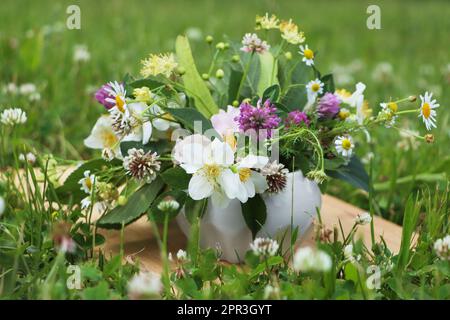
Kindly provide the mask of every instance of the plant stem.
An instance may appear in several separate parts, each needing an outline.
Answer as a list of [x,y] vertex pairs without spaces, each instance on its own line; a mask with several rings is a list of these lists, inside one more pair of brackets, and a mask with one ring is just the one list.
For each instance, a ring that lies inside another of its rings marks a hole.
[[235,100],[238,100],[244,83],[246,81],[248,72],[253,58],[254,53],[252,52],[247,63],[245,67],[244,72],[239,85]]

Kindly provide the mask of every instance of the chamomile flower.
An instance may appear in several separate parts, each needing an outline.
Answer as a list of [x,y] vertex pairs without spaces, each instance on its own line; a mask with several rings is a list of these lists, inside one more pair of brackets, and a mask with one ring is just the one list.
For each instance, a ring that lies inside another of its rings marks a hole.
[[304,56],[302,60],[307,66],[311,66],[314,65],[314,52],[310,49],[309,48],[307,44],[304,46],[302,45],[299,47],[300,49],[299,53]]
[[317,78],[316,79],[309,82],[306,86],[308,99],[308,103],[310,103],[314,102],[318,95],[323,93],[324,83],[322,82]]
[[168,78],[172,75],[173,71],[178,67],[178,63],[175,60],[173,53],[168,53],[164,54],[151,54],[148,58],[141,61],[142,64],[141,75],[145,77],[154,76],[161,74]]
[[425,92],[424,96],[420,95],[421,102],[420,111],[419,117],[422,117],[423,121],[425,124],[427,130],[431,130],[433,126],[435,129],[436,127],[436,118],[435,118],[437,114],[435,109],[434,111],[434,109],[439,107],[439,105],[435,99],[432,100],[432,93]]
[[355,144],[354,146],[353,138],[351,136],[347,135],[348,136],[338,136],[335,141],[335,145],[336,151],[344,157],[349,158],[351,157]]
[[81,190],[90,195],[93,188],[95,183],[96,177],[93,173],[92,175],[89,170],[86,170],[84,173],[84,177],[81,179],[80,179],[78,183],[81,185]]
[[385,121],[385,125],[388,129],[394,126],[398,116],[396,114],[397,110],[398,112],[398,107],[397,103],[393,102],[388,102],[390,103],[380,103],[382,110],[379,114],[377,118],[382,119]]

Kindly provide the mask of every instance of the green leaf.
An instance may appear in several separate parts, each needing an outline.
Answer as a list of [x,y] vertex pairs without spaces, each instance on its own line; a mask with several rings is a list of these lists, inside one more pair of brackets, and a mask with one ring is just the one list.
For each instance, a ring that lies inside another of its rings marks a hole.
[[307,101],[306,85],[312,76],[311,68],[309,68],[303,63],[299,62],[293,67],[289,64],[281,64],[281,67],[287,79],[286,83],[283,87],[284,96],[282,97],[281,102],[288,107],[290,111],[301,109],[304,107]]
[[204,81],[198,72],[192,54],[188,39],[184,36],[178,36],[176,40],[176,52],[179,64],[179,65],[185,69],[185,73],[182,77],[186,91],[186,94],[190,96],[194,99],[197,110],[204,116],[209,119],[212,115],[216,114],[219,110],[212,97]]
[[261,68],[260,75],[257,88],[257,92],[259,96],[263,95],[265,89],[273,85],[274,84],[278,84],[277,76],[278,70],[278,66],[274,57],[270,52],[266,52],[263,54],[258,54]]
[[174,167],[168,169],[161,174],[161,177],[165,183],[171,187],[172,189],[181,190],[187,190],[191,176],[191,175],[187,174],[181,167]]
[[232,69],[231,70],[228,86],[228,104],[231,105],[235,99],[239,86],[241,80],[243,75],[243,72],[238,70]]
[[87,300],[107,300],[109,297],[109,287],[107,282],[105,281],[101,281],[97,286],[84,289],[83,294],[83,298]]
[[335,86],[333,76],[332,74],[327,74],[322,77],[321,80],[324,84],[324,93],[327,92],[335,93]]
[[158,207],[159,203],[163,201],[168,197],[172,198],[177,201],[179,205],[178,209],[170,213],[169,219],[172,219],[177,216],[180,211],[184,205],[185,201],[186,201],[187,195],[184,191],[174,190],[172,191],[168,191],[161,194],[152,204],[150,208],[148,216],[150,220],[157,222],[164,222],[167,214],[166,212],[162,212]]
[[132,148],[141,149],[143,149],[145,153],[146,152],[150,151],[155,152],[159,155],[160,155],[171,150],[171,149],[169,141],[165,140],[161,140],[157,141],[152,141],[144,145],[140,142],[136,141],[125,141],[120,143],[120,147],[122,155],[125,156],[128,154],[128,150]]
[[342,166],[335,170],[327,170],[326,173],[331,177],[345,181],[358,188],[360,188],[368,192],[369,190],[369,177],[363,165],[359,159],[354,155],[346,166]]
[[268,99],[273,103],[277,102],[280,92],[280,88],[278,84],[276,84],[269,87],[263,92],[262,99],[263,102],[267,100]]
[[256,235],[261,228],[264,224],[266,220],[267,212],[265,203],[258,193],[255,197],[251,198],[245,203],[241,203],[242,213],[245,221],[252,233],[254,239]]
[[194,200],[189,197],[186,199],[185,208],[185,214],[187,219],[191,224],[194,223],[196,218],[199,217],[199,218],[203,217],[207,207],[207,199],[198,200]]
[[116,207],[107,214],[97,221],[97,226],[104,228],[120,228],[123,222],[126,225],[134,221],[144,214],[148,209],[163,187],[164,183],[160,177],[158,177],[151,183],[143,186],[130,197],[125,205]]
[[184,125],[184,127],[193,131],[200,128],[194,128],[195,122],[201,122],[201,132],[196,132],[201,134],[207,130],[213,129],[211,122],[206,118],[197,110],[193,108],[167,108],[166,111],[170,113],[173,117]]

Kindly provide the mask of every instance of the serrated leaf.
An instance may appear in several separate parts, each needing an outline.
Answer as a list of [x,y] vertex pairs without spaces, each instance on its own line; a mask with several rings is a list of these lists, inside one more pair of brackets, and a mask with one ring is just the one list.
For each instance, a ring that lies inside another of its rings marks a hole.
[[246,203],[241,203],[242,213],[247,226],[251,231],[254,239],[257,233],[265,223],[267,215],[267,211],[265,203],[258,193],[254,198],[249,198]]
[[149,208],[153,201],[158,195],[164,185],[163,180],[158,176],[152,183],[144,185],[129,198],[126,204],[122,206],[118,206],[97,221],[97,226],[108,229],[116,229],[121,227],[122,223],[126,225],[134,221],[143,215]]
[[209,119],[212,115],[216,114],[219,110],[212,97],[204,81],[198,72],[192,54],[188,39],[184,36],[178,36],[176,40],[176,52],[179,65],[186,70],[182,77],[186,91],[186,94],[194,99],[197,110],[204,116]]

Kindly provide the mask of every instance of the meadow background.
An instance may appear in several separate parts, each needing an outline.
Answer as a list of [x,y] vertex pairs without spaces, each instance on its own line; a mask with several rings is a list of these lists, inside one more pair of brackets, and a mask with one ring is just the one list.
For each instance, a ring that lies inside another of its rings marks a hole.
[[[334,70],[337,86],[352,90],[357,81],[367,83],[366,96],[376,114],[380,102],[420,94],[427,90],[432,91],[442,106],[438,110],[438,129],[433,131],[435,144],[424,144],[404,137],[397,130],[380,129],[372,133],[371,146],[360,136],[357,154],[366,161],[371,148],[374,153],[374,174],[376,210],[379,214],[400,223],[407,195],[428,188],[433,192],[436,187],[445,190],[450,172],[450,112],[449,108],[450,60],[450,1],[298,1],[251,0],[151,1],[104,1],[2,0],[0,8],[0,109],[15,106],[25,109],[29,118],[26,128],[22,128],[29,144],[39,152],[50,152],[59,158],[76,160],[89,158],[99,154],[85,148],[83,144],[97,118],[105,110],[93,100],[93,92],[106,81],[122,79],[126,73],[138,74],[141,59],[150,53],[173,51],[175,36],[185,33],[190,37],[200,73],[205,72],[213,52],[204,41],[205,35],[212,35],[216,41],[222,41],[225,35],[237,41],[244,33],[253,31],[255,14],[274,13],[285,19],[292,18],[305,31],[308,45],[318,51],[316,65],[324,73]],[[328,187],[328,192],[363,208],[368,208],[368,194],[333,180]],[[11,84],[35,83],[41,99],[30,99],[25,95],[11,95],[6,88]],[[375,3],[381,7],[382,30],[370,30],[366,28],[367,6]],[[81,7],[81,30],[68,30],[65,25],[67,17],[66,8],[73,3]],[[408,122],[399,122],[398,127],[414,128],[421,136],[426,133],[423,123],[411,115]],[[75,47],[84,44],[90,53],[90,61],[74,62]]]

